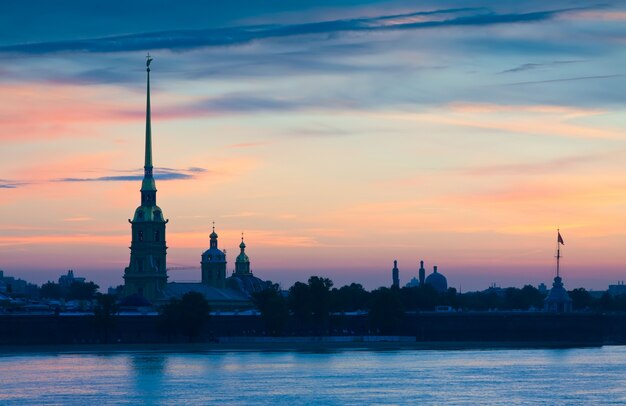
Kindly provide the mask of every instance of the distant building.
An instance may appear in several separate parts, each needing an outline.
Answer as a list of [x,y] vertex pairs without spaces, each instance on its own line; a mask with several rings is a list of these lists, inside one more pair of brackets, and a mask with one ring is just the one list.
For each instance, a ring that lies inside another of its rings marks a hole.
[[201,257],[201,278],[203,284],[218,288],[225,288],[226,270],[226,254],[218,248],[218,236],[213,225],[213,230],[209,237],[210,238],[209,249],[204,252]]
[[433,272],[425,279],[425,284],[432,286],[436,290],[441,293],[446,292],[448,287],[446,277],[442,274],[438,272],[438,267],[434,265]]
[[543,283],[540,283],[538,286],[538,290],[542,295],[546,295],[548,292],[547,286]]
[[612,296],[617,296],[621,295],[626,294],[626,286],[623,281],[617,281],[619,282],[615,285],[609,285],[608,289],[608,293]]
[[250,260],[248,256],[245,252],[246,246],[242,234],[242,239],[240,245],[240,254],[237,256],[235,264],[235,270],[231,276],[226,281],[226,286],[234,290],[245,293],[247,296],[251,297],[253,293],[261,291],[269,288],[271,283],[264,281],[252,274],[250,267]]
[[410,279],[410,281],[404,286],[407,287],[411,288],[414,287],[419,287],[420,285],[420,281],[415,277],[414,277]]
[[442,274],[438,272],[438,267],[434,266],[432,273],[426,277],[425,273],[424,262],[422,259],[420,262],[419,275],[419,279],[414,277],[404,286],[409,287],[416,287],[426,285],[433,287],[436,291],[440,292],[444,292],[448,290],[447,278]]
[[563,313],[572,312],[572,300],[565,289],[560,276],[556,276],[554,279],[553,286],[545,300],[545,310],[549,312]]
[[425,274],[424,261],[422,260],[420,261],[419,276],[419,283],[420,285],[424,285],[425,281]]
[[72,285],[72,283],[76,282],[81,283],[85,283],[86,279],[87,278],[81,277],[75,277],[74,275],[74,271],[72,270],[68,270],[66,275],[63,275],[59,277],[58,281],[59,285],[63,286],[64,287],[68,287]]
[[394,266],[392,270],[392,287],[397,288],[399,288],[400,284],[399,277],[399,270],[397,266],[397,260],[394,260]]
[[230,278],[226,278],[226,253],[218,248],[218,237],[214,227],[210,237],[209,249],[201,255],[201,282],[195,283],[167,282],[166,251],[166,225],[169,221],[164,219],[163,212],[156,204],[156,186],[153,173],[151,123],[150,96],[150,59],[147,61],[147,92],[146,115],[145,152],[144,172],[141,189],[141,204],[135,211],[133,219],[129,220],[132,232],[129,265],[124,272],[124,285],[121,304],[129,308],[145,308],[147,303],[158,304],[166,302],[173,298],[179,298],[189,292],[199,292],[206,298],[214,309],[244,309],[252,307],[251,294],[266,288],[269,284],[254,276],[250,270],[250,262],[245,252],[245,245],[242,237],[241,252],[237,258],[235,271]]
[[5,276],[3,270],[0,270],[0,293],[5,295],[24,296],[37,296],[38,292],[38,286],[21,279],[8,276]]

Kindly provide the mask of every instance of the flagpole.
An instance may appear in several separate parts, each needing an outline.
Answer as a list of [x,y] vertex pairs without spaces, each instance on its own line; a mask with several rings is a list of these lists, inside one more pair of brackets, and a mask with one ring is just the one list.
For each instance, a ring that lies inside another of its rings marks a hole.
[[561,276],[560,275],[560,243],[559,239],[560,231],[558,228],[557,231],[557,269],[556,267],[557,273],[557,277]]

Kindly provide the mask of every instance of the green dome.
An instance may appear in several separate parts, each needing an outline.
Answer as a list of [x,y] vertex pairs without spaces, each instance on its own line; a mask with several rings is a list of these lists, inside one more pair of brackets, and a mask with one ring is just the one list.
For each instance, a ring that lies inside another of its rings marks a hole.
[[164,221],[162,210],[157,206],[139,206],[136,210],[134,215],[133,222],[143,222],[160,221]]

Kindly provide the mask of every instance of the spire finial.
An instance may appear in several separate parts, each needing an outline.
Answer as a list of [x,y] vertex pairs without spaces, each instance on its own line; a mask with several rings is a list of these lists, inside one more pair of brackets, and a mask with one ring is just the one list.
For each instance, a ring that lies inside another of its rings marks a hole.
[[151,117],[150,94],[150,70],[149,66],[153,59],[149,54],[145,57],[147,58],[146,64],[147,70],[147,97],[146,120],[146,134],[145,157],[145,163],[144,167],[147,175],[148,171],[152,175],[152,154],[151,131]]
[[243,243],[244,240],[244,232],[241,233],[241,239]]
[[216,222],[212,221],[212,230],[214,233],[215,229],[215,223]]
[[153,175],[152,152],[151,121],[150,90],[150,70],[149,66],[152,59],[149,54],[146,56],[147,76],[146,99],[146,119],[145,142],[145,152],[144,175],[141,191],[142,193],[142,205],[156,205],[156,187]]

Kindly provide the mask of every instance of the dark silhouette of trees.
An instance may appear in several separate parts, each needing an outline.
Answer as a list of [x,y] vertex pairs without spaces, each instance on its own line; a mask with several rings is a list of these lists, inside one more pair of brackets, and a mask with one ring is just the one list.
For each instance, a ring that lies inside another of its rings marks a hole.
[[438,292],[431,286],[427,284],[416,287],[405,287],[400,289],[401,298],[403,305],[406,310],[415,310],[430,311],[434,310],[437,305],[441,303]]
[[93,300],[99,287],[98,285],[93,282],[81,282],[75,281],[68,287],[52,282],[48,282],[42,285],[39,292],[40,297],[48,299],[86,300]]
[[526,285],[521,289],[511,287],[506,289],[502,303],[500,307],[501,310],[527,310],[531,308],[539,309],[543,308],[544,297],[538,290],[538,289],[530,285]]
[[74,281],[69,287],[67,294],[67,299],[72,300],[90,300],[94,299],[96,293],[99,287],[98,285],[93,282],[80,282]]
[[51,282],[47,282],[41,286],[39,294],[40,294],[40,297],[47,299],[60,299],[64,297],[64,292],[62,286],[57,283]]
[[574,310],[591,309],[594,301],[592,295],[583,288],[578,288],[568,292],[569,295],[572,300],[572,306]]
[[319,333],[326,329],[331,306],[331,298],[330,289],[334,283],[330,279],[316,276],[311,276],[308,281],[308,284],[297,282],[290,288],[288,298],[288,304],[289,308],[300,322],[306,325],[310,325]]
[[296,319],[302,323],[306,323],[310,322],[311,318],[310,302],[311,302],[308,284],[297,282],[289,289],[288,298],[288,307]]
[[401,326],[404,316],[404,310],[398,289],[391,289],[382,287],[371,292],[371,305],[369,313],[370,325],[374,331],[384,334],[388,334],[397,333]]
[[187,292],[180,300],[176,299],[171,299],[169,303],[161,307],[160,312],[158,326],[162,334],[167,335],[169,342],[174,334],[180,334],[186,337],[190,343],[198,337],[203,327],[209,318],[210,307],[208,302],[200,292]]
[[266,333],[270,335],[276,336],[281,334],[283,330],[289,314],[286,300],[281,293],[280,288],[278,284],[273,284],[268,288],[260,292],[255,292],[253,295],[253,301],[260,312],[265,326]]
[[353,282],[352,284],[344,286],[339,289],[335,288],[331,290],[331,311],[336,312],[350,312],[369,309],[370,293],[365,290],[362,285]]
[[115,316],[118,312],[115,295],[97,294],[96,297],[97,304],[94,308],[94,316],[96,328],[102,332],[104,343],[108,343],[110,330],[114,327],[115,321]]

